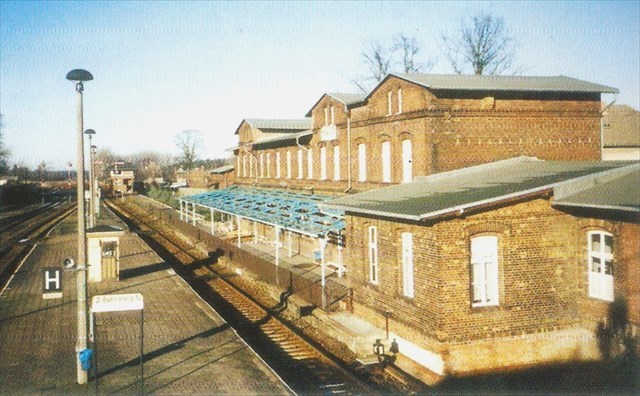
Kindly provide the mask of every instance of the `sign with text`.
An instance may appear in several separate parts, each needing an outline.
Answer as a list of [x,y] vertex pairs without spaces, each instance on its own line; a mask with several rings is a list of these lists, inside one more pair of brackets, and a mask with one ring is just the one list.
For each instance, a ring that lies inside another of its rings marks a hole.
[[125,294],[103,295],[94,296],[92,300],[91,311],[92,313],[103,312],[129,311],[132,310],[142,310],[144,306],[143,296],[139,293],[135,293],[131,294]]
[[62,268],[43,268],[43,299],[62,298]]

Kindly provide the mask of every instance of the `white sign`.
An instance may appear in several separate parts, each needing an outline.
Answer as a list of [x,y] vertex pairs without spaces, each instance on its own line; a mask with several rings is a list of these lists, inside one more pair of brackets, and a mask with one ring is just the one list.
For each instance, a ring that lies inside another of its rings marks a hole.
[[43,299],[62,298],[62,269],[58,268],[45,268],[43,271]]
[[337,129],[335,125],[325,125],[327,126],[323,126],[320,130],[320,140],[323,141],[328,141],[337,139]]
[[98,295],[93,297],[92,302],[91,313],[102,312],[129,311],[132,310],[142,310],[144,306],[143,297],[141,293],[135,293],[133,294]]

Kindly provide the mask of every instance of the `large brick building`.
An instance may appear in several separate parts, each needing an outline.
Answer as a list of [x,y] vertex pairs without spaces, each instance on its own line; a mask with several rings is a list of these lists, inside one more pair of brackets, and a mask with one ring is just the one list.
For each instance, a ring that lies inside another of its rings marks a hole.
[[[340,279],[352,289],[352,311],[397,339],[400,350],[398,364],[408,370],[421,366],[439,374],[462,373],[563,360],[597,358],[610,352],[598,347],[598,337],[614,328],[609,310],[622,303],[629,334],[636,336],[639,323],[638,259],[640,198],[637,189],[638,168],[615,162],[602,163],[602,93],[617,93],[616,89],[567,77],[460,76],[390,74],[367,95],[325,93],[303,118],[282,120],[243,120],[236,131],[240,143],[235,149],[235,183],[245,185],[214,196],[183,197],[181,204],[182,218],[196,222],[196,205],[221,213],[225,228],[239,247],[244,241],[265,242],[275,251],[276,266],[286,244],[289,256],[321,256],[323,286],[326,264],[334,264]],[[310,200],[317,202],[318,212],[306,206]],[[616,187],[621,194],[606,193]]]
[[[354,294],[354,312],[381,327],[391,328],[390,338],[396,338],[403,356],[439,374],[461,373],[555,361],[594,359],[610,352],[598,348],[598,329],[614,327],[637,339],[639,325],[640,221],[640,166],[611,162],[540,161],[524,157],[429,176],[410,183],[337,198],[321,205],[346,212],[346,264]],[[609,308],[614,302],[623,307],[625,321],[614,323]]]
[[346,94],[324,94],[302,120],[244,120],[237,130],[240,143],[236,151],[237,158],[236,169],[237,182],[277,187],[307,187],[338,192],[358,191],[411,181],[416,177],[522,155],[549,160],[601,160],[601,93],[617,93],[616,89],[567,77],[521,77],[404,74],[390,74],[368,95]]

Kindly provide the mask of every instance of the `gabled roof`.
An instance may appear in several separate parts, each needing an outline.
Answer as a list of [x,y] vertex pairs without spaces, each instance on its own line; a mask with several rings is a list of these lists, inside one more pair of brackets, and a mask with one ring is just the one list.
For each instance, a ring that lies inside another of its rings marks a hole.
[[342,103],[347,107],[356,104],[362,103],[367,97],[367,95],[362,93],[324,93],[314,104],[305,116],[310,118],[312,111],[325,96],[328,96]]
[[599,178],[604,172],[630,165],[629,162],[590,162],[542,161],[529,157],[516,158],[418,178],[412,183],[403,184],[338,198],[323,203],[319,206],[347,212],[419,221],[480,206],[551,190],[565,182],[598,174]]
[[547,92],[572,92],[595,93],[619,93],[618,89],[581,80],[564,76],[496,76],[472,75],[399,74],[393,73],[389,76],[394,76],[417,84],[433,90],[493,91]]
[[243,119],[234,134],[238,134],[239,130],[243,123],[247,123],[253,127],[265,132],[294,133],[306,130],[312,127],[312,122],[311,118],[304,118],[300,119]]
[[305,136],[309,136],[313,134],[313,130],[307,130],[305,131],[296,133],[284,134],[280,134],[276,136],[269,138],[260,140],[253,143],[252,146],[254,149],[269,145],[273,143],[289,141],[294,141],[300,138]]

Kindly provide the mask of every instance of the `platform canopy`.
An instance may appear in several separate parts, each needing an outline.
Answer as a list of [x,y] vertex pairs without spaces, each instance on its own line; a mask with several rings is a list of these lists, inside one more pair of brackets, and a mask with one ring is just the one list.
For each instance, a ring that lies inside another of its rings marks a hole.
[[318,203],[334,198],[330,196],[311,194],[297,193],[287,190],[237,186],[233,186],[226,189],[212,191],[180,198],[183,201],[229,214],[278,227],[287,230],[317,238],[325,238],[341,241],[344,228],[344,210],[319,210]]

